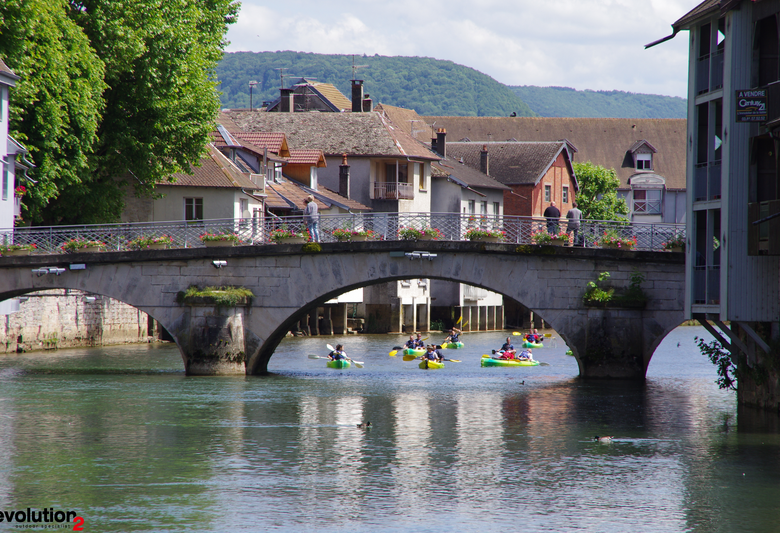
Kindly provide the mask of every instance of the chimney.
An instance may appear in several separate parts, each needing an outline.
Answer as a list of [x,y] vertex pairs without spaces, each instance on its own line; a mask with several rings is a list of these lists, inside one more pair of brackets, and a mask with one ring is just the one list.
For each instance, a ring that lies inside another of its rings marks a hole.
[[339,189],[338,194],[346,198],[349,198],[350,188],[350,166],[347,161],[347,155],[345,152],[342,156],[342,163],[339,167]]
[[352,112],[361,112],[363,109],[363,80],[352,80]]
[[484,144],[480,153],[480,171],[489,176],[489,160],[487,146]]
[[437,136],[436,151],[442,158],[446,157],[446,128],[439,128],[437,131]]
[[281,95],[280,112],[294,112],[294,89],[290,88],[281,88]]
[[437,145],[437,138],[433,137],[431,139],[431,149],[433,152],[438,154]]
[[363,112],[369,112],[373,111],[373,103],[371,98],[369,98],[370,94],[365,94],[365,96],[362,102]]

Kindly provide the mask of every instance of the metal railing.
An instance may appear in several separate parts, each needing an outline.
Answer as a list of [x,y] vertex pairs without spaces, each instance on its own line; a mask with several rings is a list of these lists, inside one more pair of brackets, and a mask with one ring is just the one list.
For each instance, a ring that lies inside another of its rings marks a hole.
[[[122,251],[134,249],[132,241],[139,238],[168,236],[173,240],[172,248],[192,248],[205,246],[199,237],[206,233],[234,233],[242,244],[267,244],[273,242],[271,236],[274,229],[285,229],[295,232],[306,232],[306,224],[301,216],[288,217],[268,217],[263,220],[255,218],[68,226],[40,227],[28,227],[0,230],[0,245],[35,245],[34,254],[55,254],[66,253],[65,243],[75,239],[100,242],[104,251]],[[338,240],[334,234],[334,230],[370,231],[369,240],[393,241],[408,240],[401,237],[405,228],[438,230],[438,239],[448,241],[464,241],[470,228],[502,232],[501,242],[520,244],[534,244],[533,233],[544,232],[573,231],[565,219],[551,220],[541,217],[528,217],[442,213],[357,213],[336,215],[319,215],[320,242],[334,242]],[[627,238],[636,238],[635,250],[662,250],[668,240],[678,234],[685,235],[685,225],[669,223],[640,223],[582,220],[577,233],[576,246],[596,247],[605,232]]]

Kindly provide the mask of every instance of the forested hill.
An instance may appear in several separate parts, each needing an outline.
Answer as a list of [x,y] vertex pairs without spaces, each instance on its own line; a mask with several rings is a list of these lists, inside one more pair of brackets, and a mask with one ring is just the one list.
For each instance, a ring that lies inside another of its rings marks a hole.
[[[363,66],[357,70],[357,78],[364,80],[365,90],[376,104],[381,103],[415,110],[422,116],[509,116],[514,112],[519,116],[639,118],[686,118],[686,103],[685,99],[614,91],[580,91],[559,87],[506,86],[474,69],[448,61],[428,57],[375,56],[354,56],[354,64]],[[263,101],[271,101],[279,97],[280,72],[285,73],[285,87],[290,87],[290,81],[303,77],[334,85],[349,99],[351,94],[353,56],[282,51],[278,52],[243,52],[225,53],[216,70],[222,93],[221,102],[224,108],[249,108],[249,81],[259,82],[252,92],[253,105],[259,107]]]
[[[367,65],[357,70],[357,79],[363,79],[365,89],[375,104],[381,103],[415,110],[422,115],[491,116],[508,116],[514,112],[519,116],[535,116],[528,106],[508,87],[473,69],[448,61],[419,57],[355,56],[355,65]],[[351,97],[351,87],[353,55],[331,55],[285,51],[256,53],[248,52],[226,53],[216,69],[222,93],[222,106],[228,108],[249,108],[249,81],[257,81],[258,85],[253,90],[252,98],[254,106],[279,97],[281,67],[288,80],[304,77],[336,86],[347,98]]]
[[595,91],[589,90],[579,91],[571,88],[563,87],[511,86],[509,87],[541,117],[584,117],[607,118],[687,118],[687,100],[682,98],[647,94],[641,94],[619,91]]

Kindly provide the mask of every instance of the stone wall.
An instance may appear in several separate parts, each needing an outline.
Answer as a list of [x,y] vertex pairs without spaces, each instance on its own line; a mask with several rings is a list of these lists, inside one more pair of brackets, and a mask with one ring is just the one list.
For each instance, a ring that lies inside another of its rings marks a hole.
[[110,298],[98,296],[75,290],[56,289],[31,293],[22,298],[19,312],[0,316],[0,353],[7,353],[57,348],[149,342],[155,338],[148,335],[150,328],[154,330],[148,315],[136,308]]

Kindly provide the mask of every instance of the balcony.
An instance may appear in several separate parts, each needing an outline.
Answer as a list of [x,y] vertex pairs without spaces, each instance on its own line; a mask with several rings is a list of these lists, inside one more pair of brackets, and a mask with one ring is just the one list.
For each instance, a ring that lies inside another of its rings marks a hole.
[[398,182],[374,182],[372,199],[382,200],[414,199],[414,188],[413,184]]

